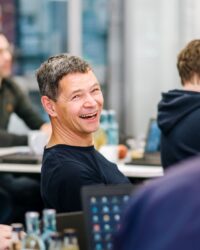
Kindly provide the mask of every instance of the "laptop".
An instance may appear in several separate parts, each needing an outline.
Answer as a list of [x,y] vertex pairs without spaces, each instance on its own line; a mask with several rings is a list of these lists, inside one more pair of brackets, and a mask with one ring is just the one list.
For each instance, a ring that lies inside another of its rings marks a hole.
[[81,250],[87,250],[87,246],[85,228],[83,214],[83,212],[81,211],[79,212],[74,212],[62,213],[58,213],[56,216],[57,229],[59,232],[63,232],[65,228],[71,228],[76,229],[77,233],[78,241],[80,249]]
[[25,164],[40,164],[42,161],[42,155],[36,155],[30,152],[14,152],[16,153],[12,153],[3,155],[0,156],[0,163],[8,163]]
[[157,120],[153,118],[151,118],[149,122],[147,133],[146,137],[144,154],[142,158],[136,159],[131,159],[131,161],[124,163],[127,165],[140,165],[159,166],[163,165],[161,164],[160,145],[160,141],[161,133],[159,128],[157,124]]
[[120,226],[120,221],[121,215],[126,204],[129,199],[132,192],[135,187],[130,184],[121,184],[117,185],[106,185],[84,186],[81,193],[83,209],[85,222],[87,241],[87,250],[111,250],[113,246],[113,236]]

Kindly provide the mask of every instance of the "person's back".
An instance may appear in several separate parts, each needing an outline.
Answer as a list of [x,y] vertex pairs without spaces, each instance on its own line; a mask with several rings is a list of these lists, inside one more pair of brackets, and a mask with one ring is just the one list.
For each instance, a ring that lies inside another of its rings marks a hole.
[[199,166],[200,162],[200,157],[196,157],[175,166],[166,172],[165,176],[153,181],[151,181],[136,192],[130,200],[122,220],[120,229],[115,239],[115,246],[114,250],[131,250],[135,249],[140,250],[190,250],[188,249],[199,250],[200,242],[199,232],[200,230],[200,218],[199,214],[200,206],[199,192],[200,188],[200,170]]
[[161,158],[163,167],[166,168],[178,162],[195,155],[198,155],[200,151],[200,133],[198,125],[200,118],[200,40],[194,40],[187,45],[179,54],[177,65],[183,88],[182,90],[173,90],[162,94],[162,99],[158,105],[158,125],[161,131]]
[[199,129],[200,111],[200,94],[199,92],[179,90],[174,90],[167,93],[163,94],[163,98],[160,104],[159,108],[158,123],[161,130],[161,150],[162,164],[164,168],[168,167],[180,161],[195,155],[199,154],[200,150],[200,133]]

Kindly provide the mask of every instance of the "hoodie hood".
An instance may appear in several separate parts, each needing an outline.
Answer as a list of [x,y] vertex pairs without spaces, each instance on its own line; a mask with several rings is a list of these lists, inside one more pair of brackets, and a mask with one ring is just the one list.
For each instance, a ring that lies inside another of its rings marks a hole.
[[186,116],[195,110],[200,108],[200,93],[198,92],[193,91],[177,90],[172,90],[166,93],[162,93],[162,98],[158,105],[158,118],[157,116],[158,125],[162,132],[165,134],[169,133],[171,129]]

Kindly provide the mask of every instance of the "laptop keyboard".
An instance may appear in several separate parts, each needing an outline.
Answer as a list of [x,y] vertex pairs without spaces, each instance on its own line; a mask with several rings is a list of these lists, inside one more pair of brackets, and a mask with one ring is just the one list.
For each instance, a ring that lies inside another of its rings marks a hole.
[[137,165],[154,166],[162,166],[161,161],[161,159],[160,152],[156,152],[158,153],[146,153],[143,158],[139,159],[132,159],[131,161],[124,163],[127,165]]

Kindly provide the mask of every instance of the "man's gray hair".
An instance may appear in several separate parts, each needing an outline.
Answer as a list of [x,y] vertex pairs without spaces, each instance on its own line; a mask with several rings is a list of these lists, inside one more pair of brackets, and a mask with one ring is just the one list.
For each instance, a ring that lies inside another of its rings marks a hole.
[[43,63],[41,65],[37,71],[36,70],[36,75],[41,95],[44,95],[55,101],[57,100],[58,94],[59,82],[64,76],[75,73],[87,73],[91,68],[89,64],[85,61],[79,57],[64,53],[62,54],[56,55],[51,57]]

